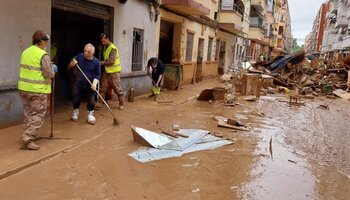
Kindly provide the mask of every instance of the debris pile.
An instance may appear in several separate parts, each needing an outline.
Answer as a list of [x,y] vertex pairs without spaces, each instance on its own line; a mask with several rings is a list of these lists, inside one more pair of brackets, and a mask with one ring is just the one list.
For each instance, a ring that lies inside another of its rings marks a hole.
[[303,50],[289,55],[277,57],[269,61],[263,62],[258,62],[252,65],[255,69],[249,71],[258,72],[275,77],[274,84],[293,89],[304,95],[312,94],[316,96],[322,94],[332,94],[333,90],[340,89],[347,90],[349,86],[348,76],[348,72],[350,64],[350,56],[347,57],[342,61],[337,62],[315,58],[308,60]]

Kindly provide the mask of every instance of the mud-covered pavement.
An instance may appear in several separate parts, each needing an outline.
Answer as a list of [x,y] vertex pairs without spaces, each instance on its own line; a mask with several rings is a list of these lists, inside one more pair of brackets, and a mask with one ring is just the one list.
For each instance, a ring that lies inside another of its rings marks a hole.
[[[41,149],[37,152],[19,150],[17,142],[21,134],[21,125],[0,130],[0,199],[52,199],[118,199],[123,200],[152,199],[206,199],[211,200],[226,199],[348,199],[350,195],[350,133],[349,128],[350,102],[326,99],[305,100],[305,106],[291,107],[278,99],[286,99],[283,95],[263,96],[256,102],[239,101],[240,105],[233,107],[226,107],[193,100],[186,101],[204,89],[222,85],[217,80],[206,80],[199,84],[186,86],[175,92],[163,92],[166,98],[174,100],[174,104],[158,104],[145,96],[137,98],[134,103],[128,103],[124,111],[115,111],[122,124],[118,127],[112,125],[113,119],[106,109],[96,112],[97,123],[94,127],[85,123],[85,112],[78,123],[69,122],[71,111],[69,105],[61,107],[56,115],[55,137],[72,137],[71,140],[40,140]],[[178,124],[183,128],[193,128],[206,129],[222,133],[224,137],[234,139],[234,144],[217,149],[191,153],[178,158],[173,158],[145,163],[140,163],[127,155],[141,146],[133,141],[130,126],[133,125],[156,131],[161,127],[169,127],[173,124]],[[210,118],[211,114],[237,118],[254,128],[249,132],[245,132],[228,129],[218,128],[215,121]],[[40,132],[47,135],[50,126],[46,125]],[[318,108],[321,105],[327,105],[329,109]]]

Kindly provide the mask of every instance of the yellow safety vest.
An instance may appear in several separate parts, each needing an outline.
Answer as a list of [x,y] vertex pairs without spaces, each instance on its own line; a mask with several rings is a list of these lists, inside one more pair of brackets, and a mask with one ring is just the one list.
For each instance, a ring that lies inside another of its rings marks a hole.
[[103,56],[105,61],[106,60],[109,59],[110,54],[112,49],[115,49],[116,51],[116,58],[114,64],[111,66],[105,66],[105,69],[106,73],[114,73],[121,72],[121,68],[119,54],[117,47],[112,43],[111,43],[104,52]]
[[20,71],[19,76],[18,89],[23,91],[35,93],[47,94],[51,93],[51,79],[45,79],[42,72],[41,65],[41,60],[43,56],[47,53],[36,45],[32,45],[25,50],[22,54],[20,62]]

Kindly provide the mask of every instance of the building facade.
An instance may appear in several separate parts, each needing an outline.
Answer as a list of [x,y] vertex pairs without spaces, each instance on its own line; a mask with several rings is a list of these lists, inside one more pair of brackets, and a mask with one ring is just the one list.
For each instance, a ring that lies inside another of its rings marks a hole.
[[334,59],[336,60],[349,54],[350,52],[350,39],[349,28],[350,22],[350,1],[346,0],[329,0],[327,3],[328,6],[326,10],[326,18],[325,29],[322,42],[321,57],[329,59]]
[[150,16],[153,6],[153,2],[132,0],[122,4],[115,0],[93,0],[89,1],[81,0],[38,0],[34,3],[30,1],[24,1],[2,0],[0,4],[1,17],[0,24],[0,32],[2,36],[8,37],[3,39],[0,58],[0,67],[2,71],[0,75],[0,126],[6,126],[10,124],[20,122],[22,115],[22,104],[17,91],[17,84],[19,73],[19,59],[23,50],[31,45],[31,37],[36,30],[41,30],[49,34],[51,38],[51,45],[56,47],[57,51],[56,63],[59,67],[59,71],[55,81],[55,86],[56,105],[62,104],[71,98],[70,76],[66,67],[72,57],[83,51],[84,45],[91,42],[96,48],[95,57],[101,58],[101,49],[99,38],[100,33],[107,33],[119,49],[122,71],[122,83],[124,90],[134,87],[139,94],[147,92],[151,84],[145,70],[145,66],[149,57],[158,55],[157,48],[156,32],[157,22]]
[[310,54],[319,55],[321,54],[323,43],[323,38],[325,34],[325,30],[327,22],[327,13],[329,9],[329,3],[325,3],[321,4],[320,8],[314,20],[312,30],[309,35],[308,41],[309,40],[308,48],[305,48],[306,53]]
[[[0,67],[3,71],[0,75],[0,126],[7,126],[12,123],[18,123],[22,117],[22,105],[18,95],[17,86],[19,67],[19,59],[22,51],[31,44],[32,33],[39,29],[51,35],[51,46],[58,50],[54,61],[59,67],[59,72],[56,78],[55,92],[57,105],[70,100],[71,96],[70,74],[66,71],[66,66],[72,57],[83,51],[85,43],[92,43],[96,48],[95,56],[100,59],[102,50],[99,39],[100,33],[107,33],[119,49],[122,70],[121,74],[123,87],[127,92],[132,86],[137,94],[148,93],[151,83],[146,71],[146,66],[148,59],[155,56],[160,58],[166,65],[173,65],[182,66],[182,83],[186,84],[226,72],[230,66],[239,64],[246,60],[256,60],[261,53],[268,59],[274,50],[281,48],[281,52],[288,52],[287,38],[291,37],[290,30],[287,26],[290,22],[288,6],[285,6],[284,14],[280,14],[284,5],[288,5],[287,0],[141,0],[37,0],[35,5],[31,2],[24,1],[2,0],[0,4],[0,32],[2,36],[9,36],[3,42],[0,52]],[[284,20],[284,32],[279,33],[280,20]]]

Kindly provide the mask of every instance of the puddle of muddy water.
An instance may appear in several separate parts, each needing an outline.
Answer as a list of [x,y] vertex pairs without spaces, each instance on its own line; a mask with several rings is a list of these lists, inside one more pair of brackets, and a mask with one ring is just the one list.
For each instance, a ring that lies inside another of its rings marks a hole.
[[[250,133],[253,134],[258,138],[257,147],[254,153],[256,156],[256,162],[251,172],[253,180],[241,187],[239,195],[241,199],[334,199],[345,199],[350,194],[347,189],[350,185],[350,181],[344,174],[340,173],[332,167],[326,166],[313,158],[313,156],[303,152],[301,148],[297,146],[293,146],[289,143],[285,141],[297,136],[302,140],[306,140],[306,144],[312,145],[313,140],[307,140],[308,130],[316,126],[316,129],[322,130],[321,122],[314,116],[312,107],[307,107],[301,111],[296,108],[283,108],[273,110],[276,112],[290,112],[289,109],[293,109],[295,113],[294,117],[298,118],[299,122],[293,126],[286,122],[286,118],[276,116],[260,118],[255,118],[251,120],[255,129]],[[271,98],[257,103],[258,108],[267,113],[271,113],[265,106],[266,102],[271,103]],[[235,116],[250,112],[246,109]],[[328,133],[321,133],[326,137]],[[321,151],[325,149],[319,148]]]

